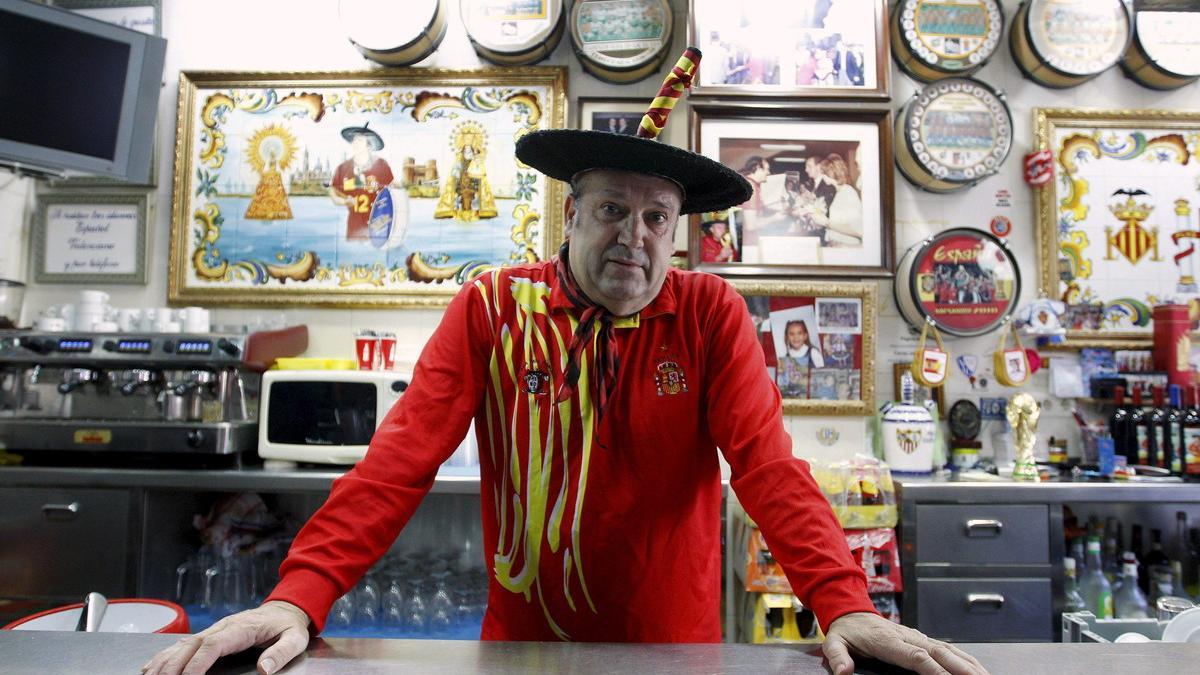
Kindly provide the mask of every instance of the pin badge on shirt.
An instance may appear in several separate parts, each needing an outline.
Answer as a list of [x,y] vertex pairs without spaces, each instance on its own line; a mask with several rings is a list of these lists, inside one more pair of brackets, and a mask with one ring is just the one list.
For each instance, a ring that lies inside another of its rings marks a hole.
[[677,362],[670,360],[658,362],[654,374],[658,396],[670,395],[688,392],[686,377],[683,370]]
[[544,395],[548,392],[549,374],[543,370],[539,369],[535,366],[528,366],[521,377],[524,390],[526,394],[533,395]]

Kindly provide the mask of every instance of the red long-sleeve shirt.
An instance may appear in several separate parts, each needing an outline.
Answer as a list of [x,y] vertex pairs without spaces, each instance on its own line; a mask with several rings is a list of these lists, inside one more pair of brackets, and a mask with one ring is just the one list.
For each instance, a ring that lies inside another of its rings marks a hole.
[[742,299],[722,278],[671,269],[658,296],[636,316],[616,321],[620,361],[617,382],[602,419],[594,420],[591,397],[595,342],[585,351],[576,397],[555,405],[577,314],[559,286],[552,262],[493,271],[464,286],[422,353],[410,387],[379,428],[364,459],[335,482],[328,501],[298,534],[271,598],[298,604],[321,630],[330,607],[392,543],[431,486],[439,465],[453,453],[474,417],[480,453],[484,548],[490,578],[489,599],[481,636],[486,639],[693,642],[720,641],[720,446],[732,470],[732,485],[750,516],[758,523],[799,598],[813,609],[824,626],[845,613],[873,610],[862,571],[854,565],[840,527],[803,462],[794,458],[782,423],[780,395],[764,369],[764,357]]

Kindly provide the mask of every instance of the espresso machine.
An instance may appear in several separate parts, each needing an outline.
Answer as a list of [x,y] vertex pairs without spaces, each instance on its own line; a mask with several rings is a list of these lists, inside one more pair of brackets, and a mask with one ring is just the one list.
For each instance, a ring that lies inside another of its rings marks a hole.
[[294,356],[307,349],[307,326],[249,333],[183,334],[49,333],[0,329],[0,449],[22,455],[35,462],[85,453],[91,460],[103,462],[119,456],[181,460],[228,459],[239,463],[241,455],[256,448],[260,376],[276,358]]

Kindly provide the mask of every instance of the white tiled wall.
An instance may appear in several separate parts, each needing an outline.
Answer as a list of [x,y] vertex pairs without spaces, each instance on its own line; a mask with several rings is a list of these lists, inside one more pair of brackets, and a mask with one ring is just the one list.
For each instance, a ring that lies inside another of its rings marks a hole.
[[[163,28],[169,44],[160,110],[157,207],[149,239],[150,282],[144,287],[107,287],[118,306],[160,306],[165,304],[176,99],[179,70],[320,71],[372,68],[340,33],[334,0],[299,3],[287,0],[173,0],[163,3]],[[1117,67],[1085,85],[1066,90],[1050,90],[1023,79],[1005,47],[975,76],[1005,92],[1014,117],[1015,147],[1001,172],[967,191],[952,195],[935,195],[915,189],[896,172],[895,189],[897,247],[899,254],[929,234],[950,226],[986,227],[992,215],[1008,215],[1015,227],[1009,239],[1023,270],[1023,298],[1035,298],[1037,274],[1031,196],[1021,179],[1021,156],[1031,148],[1032,108],[1039,106],[1114,108],[1200,108],[1200,89],[1195,85],[1169,93],[1154,92],[1127,80]],[[311,355],[348,356],[356,328],[393,329],[399,336],[399,360],[413,362],[441,316],[438,310],[349,310],[284,308],[265,311],[215,308],[214,323],[301,322],[311,326]],[[26,277],[27,223],[32,204],[30,182],[0,177],[0,277]],[[849,454],[865,446],[865,423],[859,418],[789,418],[797,454],[811,457]],[[891,282],[881,282],[876,387],[878,403],[892,397],[892,362],[910,355],[915,341],[893,307]],[[607,85],[582,71],[566,37],[544,65],[568,66],[568,96],[652,97],[660,82],[658,75],[628,86]],[[420,66],[469,69],[483,65],[471,49],[458,17],[458,0],[443,0],[449,8],[449,30],[440,50]],[[26,300],[26,318],[48,305],[73,299],[79,287],[65,285],[32,286]],[[1070,433],[1069,408],[1050,400],[1042,419],[1043,434]],[[1013,393],[991,382],[986,392],[974,388],[956,371],[948,384],[948,403],[962,397]],[[996,341],[991,337],[948,340],[948,348],[955,354],[977,354],[985,363]],[[898,110],[918,86],[892,67],[893,109]],[[686,0],[675,0],[676,34],[673,53],[681,50],[686,39]],[[831,448],[817,444],[816,433],[823,427],[835,428],[840,440]],[[1039,374],[1027,389],[1046,401],[1046,374]],[[996,193],[1004,189],[1011,194],[1009,207],[997,206]],[[1002,0],[1009,18],[1018,6],[1017,0]],[[670,124],[687,124],[683,105]],[[573,106],[567,118],[574,122]]]

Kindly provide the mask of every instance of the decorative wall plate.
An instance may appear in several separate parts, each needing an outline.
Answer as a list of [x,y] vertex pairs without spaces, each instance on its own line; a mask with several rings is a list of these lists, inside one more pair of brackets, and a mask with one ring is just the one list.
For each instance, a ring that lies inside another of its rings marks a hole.
[[1200,76],[1200,13],[1192,2],[1192,9],[1175,11],[1156,11],[1140,10],[1135,13],[1135,34],[1121,62],[1122,67],[1131,78],[1145,86],[1157,89],[1175,89],[1196,81]]
[[1075,86],[1100,74],[1115,64],[1126,50],[1131,32],[1131,21],[1128,9],[1122,0],[1029,0],[1023,3],[1014,17],[1010,34],[1010,46],[1016,64],[1028,78],[1045,86],[1059,88]]
[[565,26],[562,0],[460,0],[461,16],[469,38],[477,54],[488,61],[502,65],[530,65],[547,58],[561,40]]
[[439,0],[412,0],[402,3],[385,0],[339,0],[339,15],[344,32],[357,49],[368,59],[387,66],[408,66],[427,58],[437,49],[445,35],[447,24],[444,3]]
[[584,69],[599,79],[616,83],[628,83],[643,79],[657,71],[667,57],[673,31],[673,15],[670,0],[577,0],[572,7],[570,17],[572,43]]
[[933,192],[945,193],[964,189],[997,171],[1008,155],[1012,144],[1012,127],[1011,114],[1002,96],[986,84],[969,78],[947,78],[925,86],[906,105],[897,119],[896,163],[903,175],[917,186]]
[[1003,12],[997,0],[902,0],[895,5],[891,20],[893,53],[898,65],[908,74],[927,83],[950,76],[965,76],[977,70],[985,64],[1002,41],[1004,22]]
[[922,326],[930,318],[943,332],[958,336],[976,336],[990,332],[1000,326],[1015,309],[1020,295],[1021,281],[1019,267],[1003,241],[986,232],[968,228],[957,228],[944,231],[910,248],[903,257],[897,272],[894,292],[897,305],[905,319],[914,326]]

